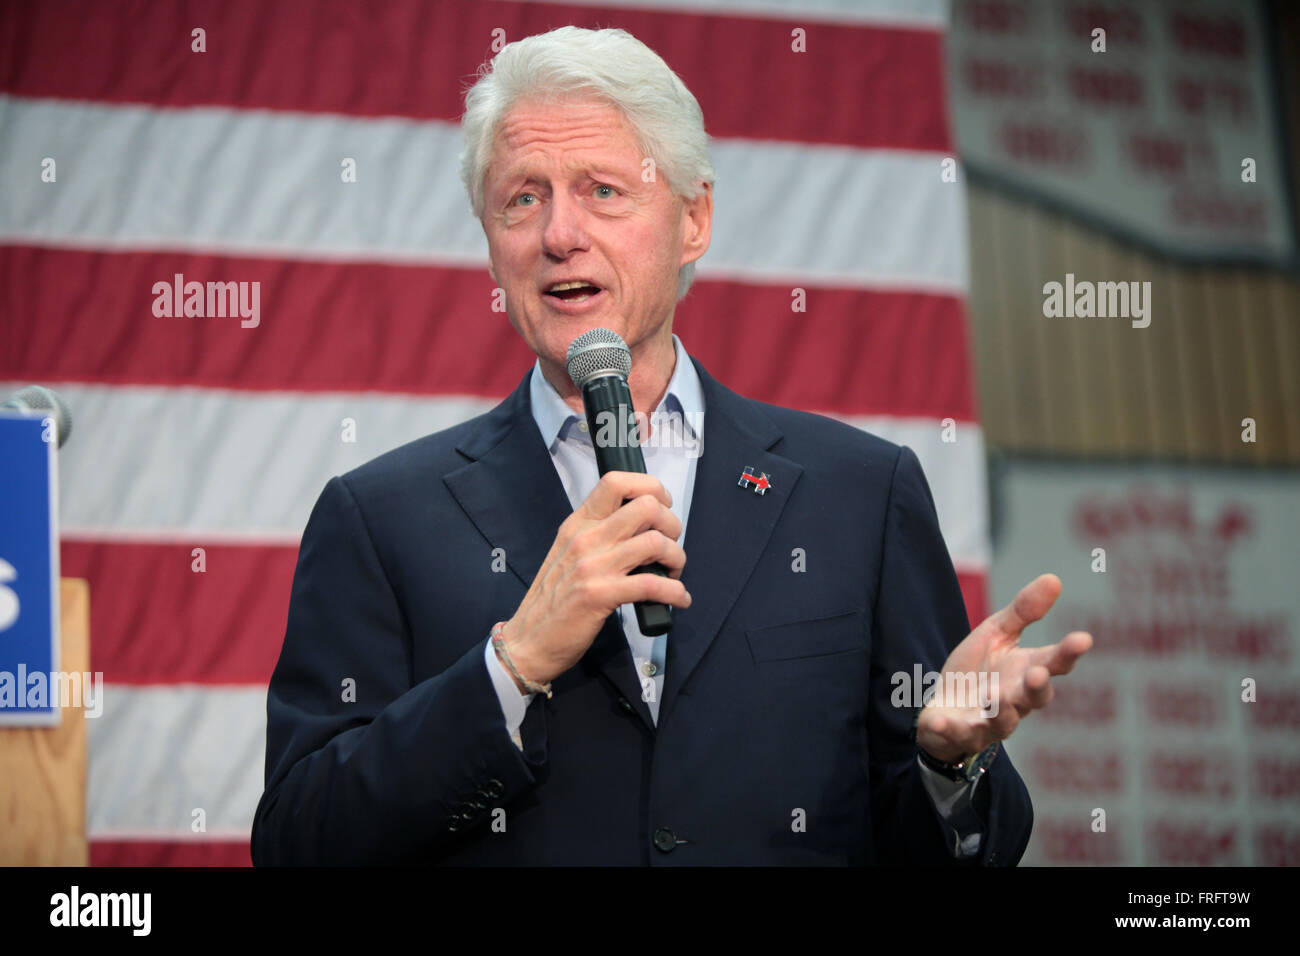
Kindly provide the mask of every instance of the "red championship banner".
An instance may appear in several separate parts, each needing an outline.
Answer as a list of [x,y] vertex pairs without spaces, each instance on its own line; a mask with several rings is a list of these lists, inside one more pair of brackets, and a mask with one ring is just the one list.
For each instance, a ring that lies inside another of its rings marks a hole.
[[1026,577],[1048,568],[1061,576],[1065,594],[1050,615],[1027,634],[1026,644],[1050,643],[1071,630],[1089,630],[1096,640],[1086,666],[1059,683],[1052,705],[1025,722],[1007,744],[1035,800],[1035,827],[1024,864],[1217,865],[1300,865],[1300,600],[1293,554],[1300,535],[1300,480],[1294,473],[1183,467],[1152,467],[1012,462],[996,482],[998,536],[993,578],[995,599],[1007,600]]
[[971,171],[1164,252],[1197,259],[1290,263],[1296,252],[1277,95],[1274,53],[1261,3],[1238,0],[1210,0],[1131,3],[1123,0],[954,0],[948,50],[952,113],[960,150]]

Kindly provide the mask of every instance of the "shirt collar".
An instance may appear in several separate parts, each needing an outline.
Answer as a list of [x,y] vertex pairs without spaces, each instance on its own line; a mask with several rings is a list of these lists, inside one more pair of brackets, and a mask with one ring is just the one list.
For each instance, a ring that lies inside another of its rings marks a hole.
[[[698,438],[694,425],[702,421],[704,409],[702,387],[694,365],[677,335],[673,334],[675,354],[675,367],[662,399],[655,412],[659,414],[681,413],[686,435]],[[545,379],[538,359],[535,363],[530,382],[530,400],[533,415],[545,444],[553,452],[556,442],[566,438],[568,429],[578,422],[578,417],[561,398],[553,386]]]

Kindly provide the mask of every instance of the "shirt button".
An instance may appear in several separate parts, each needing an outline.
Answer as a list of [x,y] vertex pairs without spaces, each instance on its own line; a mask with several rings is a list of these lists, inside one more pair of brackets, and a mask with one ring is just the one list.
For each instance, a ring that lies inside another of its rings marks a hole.
[[656,830],[653,837],[653,842],[656,848],[665,853],[670,852],[674,849],[677,844],[676,836],[672,828],[662,827]]
[[588,432],[588,423],[585,421],[579,421],[578,426],[579,430],[584,433]]
[[643,665],[642,670],[645,675],[651,677],[655,676],[658,672],[658,666],[652,661],[646,661]]

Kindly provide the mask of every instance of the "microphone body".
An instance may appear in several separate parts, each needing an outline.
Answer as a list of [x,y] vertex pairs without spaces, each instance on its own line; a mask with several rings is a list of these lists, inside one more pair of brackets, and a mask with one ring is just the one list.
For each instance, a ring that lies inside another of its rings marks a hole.
[[[570,373],[581,392],[598,468],[601,476],[610,471],[646,473],[644,457],[640,447],[632,398],[626,377],[631,355],[619,336],[607,330],[599,329],[579,337],[570,348]],[[656,636],[668,633],[671,627],[671,608],[661,602],[645,601],[633,604],[638,624],[644,636]],[[599,343],[622,361],[598,361],[594,364],[609,367],[588,368],[579,373],[573,358],[577,351],[584,351],[590,361],[593,348],[580,349],[579,343],[595,333],[603,333],[616,341]],[[658,562],[636,568],[631,573],[651,573],[667,577],[669,572]],[[621,355],[616,352],[621,345]]]
[[610,471],[645,473],[644,457],[639,444],[630,433],[636,426],[633,403],[627,381],[614,374],[609,374],[594,379],[581,388],[589,432],[592,437],[600,475]]

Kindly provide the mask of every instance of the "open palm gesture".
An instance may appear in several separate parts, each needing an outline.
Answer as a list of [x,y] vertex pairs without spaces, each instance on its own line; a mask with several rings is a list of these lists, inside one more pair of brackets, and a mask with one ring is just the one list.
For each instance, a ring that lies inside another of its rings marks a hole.
[[[950,653],[942,672],[980,675],[980,686],[997,692],[986,701],[947,700],[942,692],[923,708],[917,727],[917,743],[938,760],[956,762],[1010,736],[1027,714],[1050,703],[1053,695],[1052,677],[1069,673],[1080,657],[1092,647],[1092,636],[1077,630],[1054,644],[1037,648],[1020,648],[1019,641],[1024,628],[1046,615],[1061,593],[1062,583],[1054,574],[1043,574],[1022,588],[1009,605],[985,619]],[[944,686],[955,686],[945,677]]]

